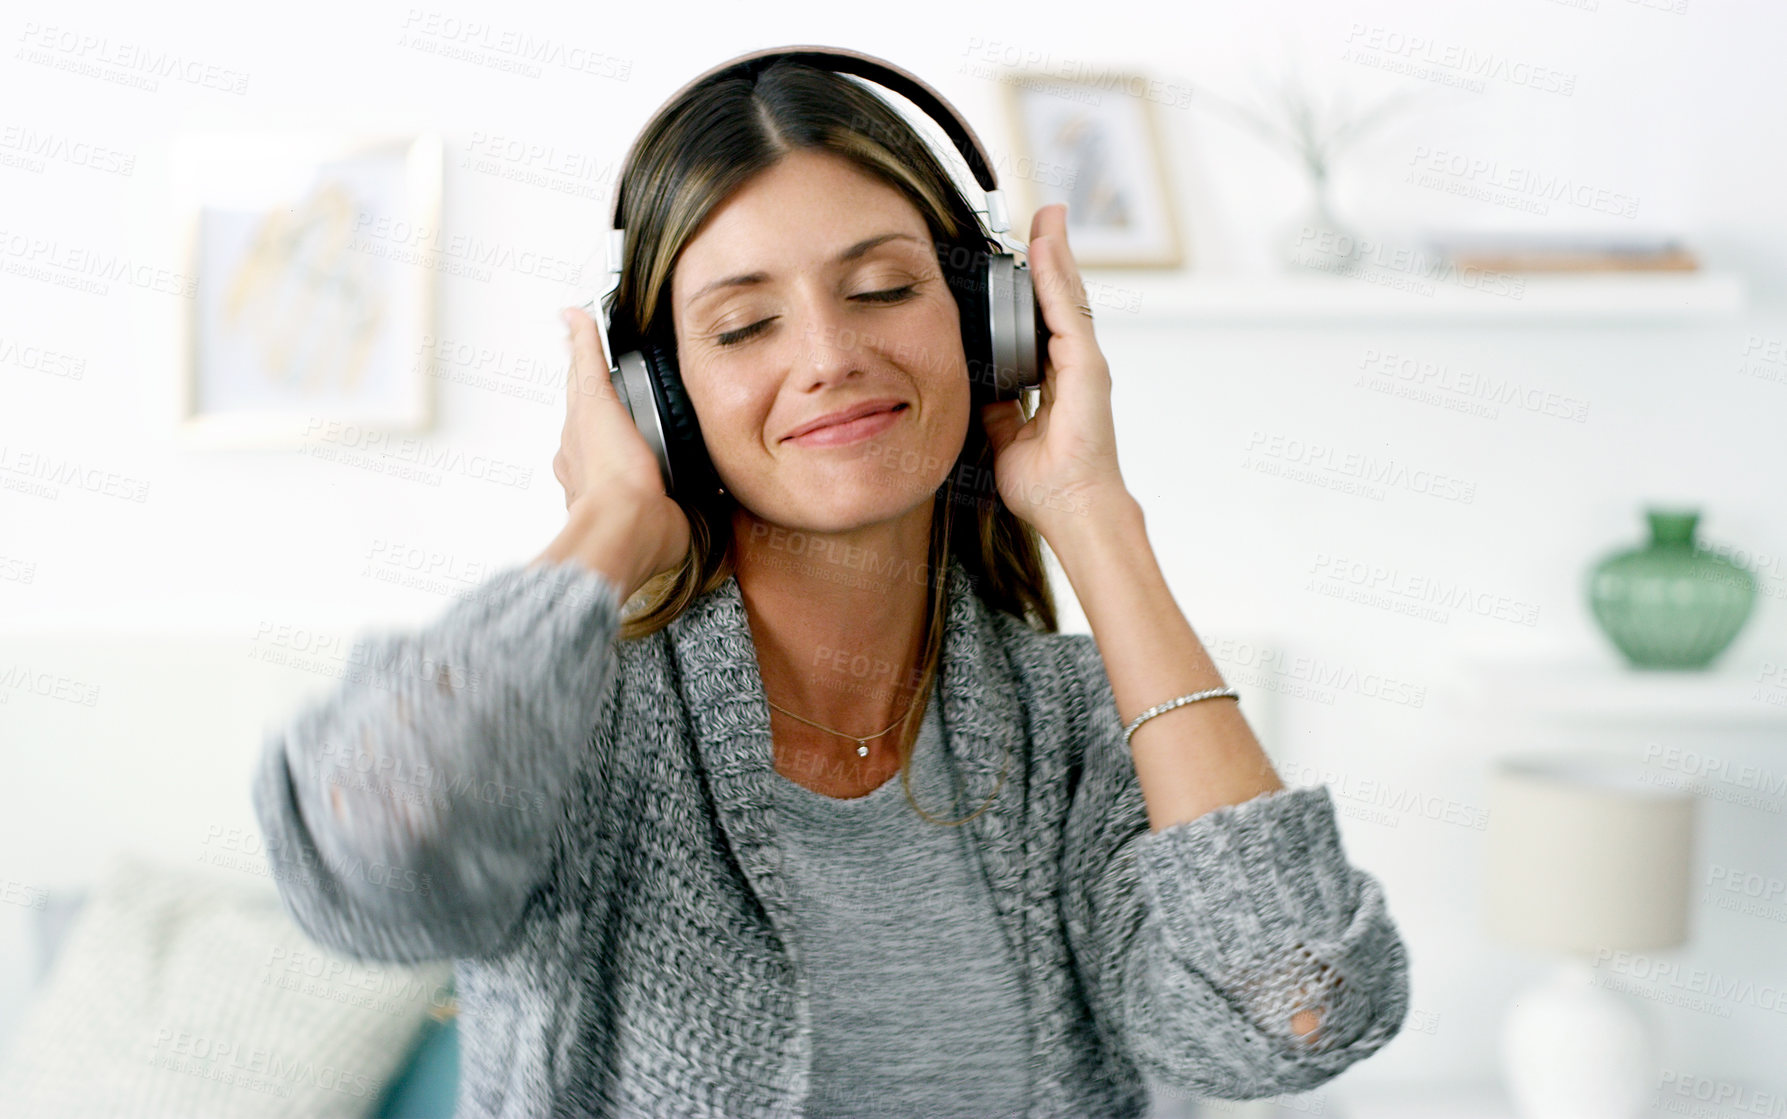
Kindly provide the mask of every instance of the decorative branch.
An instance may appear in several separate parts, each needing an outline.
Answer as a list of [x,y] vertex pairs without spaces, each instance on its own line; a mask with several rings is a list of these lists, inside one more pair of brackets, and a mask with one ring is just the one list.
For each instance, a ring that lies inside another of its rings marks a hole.
[[1242,127],[1300,163],[1312,178],[1321,181],[1341,154],[1401,111],[1421,100],[1416,90],[1402,89],[1354,114],[1341,93],[1329,105],[1320,104],[1295,71],[1268,95],[1273,107],[1266,111],[1230,99],[1207,88],[1193,84],[1193,94]]

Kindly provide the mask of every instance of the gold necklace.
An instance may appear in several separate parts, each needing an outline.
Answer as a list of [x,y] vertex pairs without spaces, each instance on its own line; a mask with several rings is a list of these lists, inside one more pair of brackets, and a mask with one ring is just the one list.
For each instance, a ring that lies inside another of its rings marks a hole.
[[[859,737],[843,733],[804,718],[768,700],[766,695],[766,702],[776,709],[798,720],[838,736],[853,739],[857,744],[857,753],[859,757],[866,757],[868,753],[867,741],[885,735],[900,725],[906,717],[905,713],[892,725],[883,731],[869,736]],[[908,713],[911,705],[909,700]]]

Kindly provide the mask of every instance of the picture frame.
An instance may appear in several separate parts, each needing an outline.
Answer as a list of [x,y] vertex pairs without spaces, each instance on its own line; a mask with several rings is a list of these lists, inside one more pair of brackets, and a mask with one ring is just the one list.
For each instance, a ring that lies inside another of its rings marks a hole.
[[349,425],[380,431],[421,432],[434,426],[434,389],[427,352],[434,330],[442,240],[443,143],[438,133],[393,134],[263,131],[184,133],[172,147],[170,186],[186,274],[195,278],[193,298],[182,301],[177,332],[179,400],[175,439],[188,447],[301,448],[317,431]]
[[1178,269],[1188,260],[1167,165],[1167,156],[1152,101],[1126,91],[1154,88],[1142,74],[1110,74],[1097,81],[1020,71],[1002,79],[1004,100],[1015,143],[1015,165],[1034,172],[1015,175],[1030,211],[1058,202],[1068,203],[1068,231],[1076,261],[1083,267]]

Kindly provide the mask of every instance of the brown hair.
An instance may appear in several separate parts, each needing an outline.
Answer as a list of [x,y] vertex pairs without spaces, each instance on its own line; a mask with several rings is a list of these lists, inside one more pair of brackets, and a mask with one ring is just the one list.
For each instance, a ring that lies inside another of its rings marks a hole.
[[[870,88],[836,72],[783,59],[750,76],[718,77],[689,90],[658,114],[639,138],[634,162],[620,185],[620,221],[626,232],[621,282],[604,305],[617,353],[648,342],[673,353],[675,345],[670,282],[679,254],[713,210],[746,182],[797,149],[835,153],[908,198],[926,222],[959,303],[981,294],[964,280],[962,261],[1003,250],[983,232],[975,214],[923,139],[897,111]],[[962,562],[974,590],[991,609],[1011,614],[1039,632],[1058,632],[1054,604],[1036,530],[1006,508],[993,486],[993,454],[979,415],[979,384],[966,439],[951,474],[934,499],[927,577],[932,593],[924,625],[918,687],[901,725],[900,772],[907,798],[927,820],[958,825],[986,808],[957,821],[938,821],[912,801],[909,768],[913,741],[941,663],[950,556]],[[640,606],[623,617],[622,639],[642,638],[668,625],[698,598],[720,587],[735,571],[731,494],[716,494],[712,486],[680,487],[674,497],[689,519],[692,545],[681,566],[645,582],[631,601]],[[1026,396],[1019,409],[1026,420],[1034,411]]]

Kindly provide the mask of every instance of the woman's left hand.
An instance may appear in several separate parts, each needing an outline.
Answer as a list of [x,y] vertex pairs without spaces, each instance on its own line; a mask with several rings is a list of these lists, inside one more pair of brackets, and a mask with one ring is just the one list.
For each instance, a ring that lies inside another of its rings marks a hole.
[[1079,308],[1091,306],[1067,242],[1065,205],[1058,203],[1039,209],[1033,219],[1028,247],[1029,268],[1049,332],[1046,368],[1035,414],[1025,422],[1016,400],[986,404],[981,412],[994,453],[995,484],[1006,506],[1045,537],[1086,524],[1073,518],[1092,518],[1128,494],[1118,468],[1111,404],[1111,379],[1108,365],[1094,337],[1092,318]]

